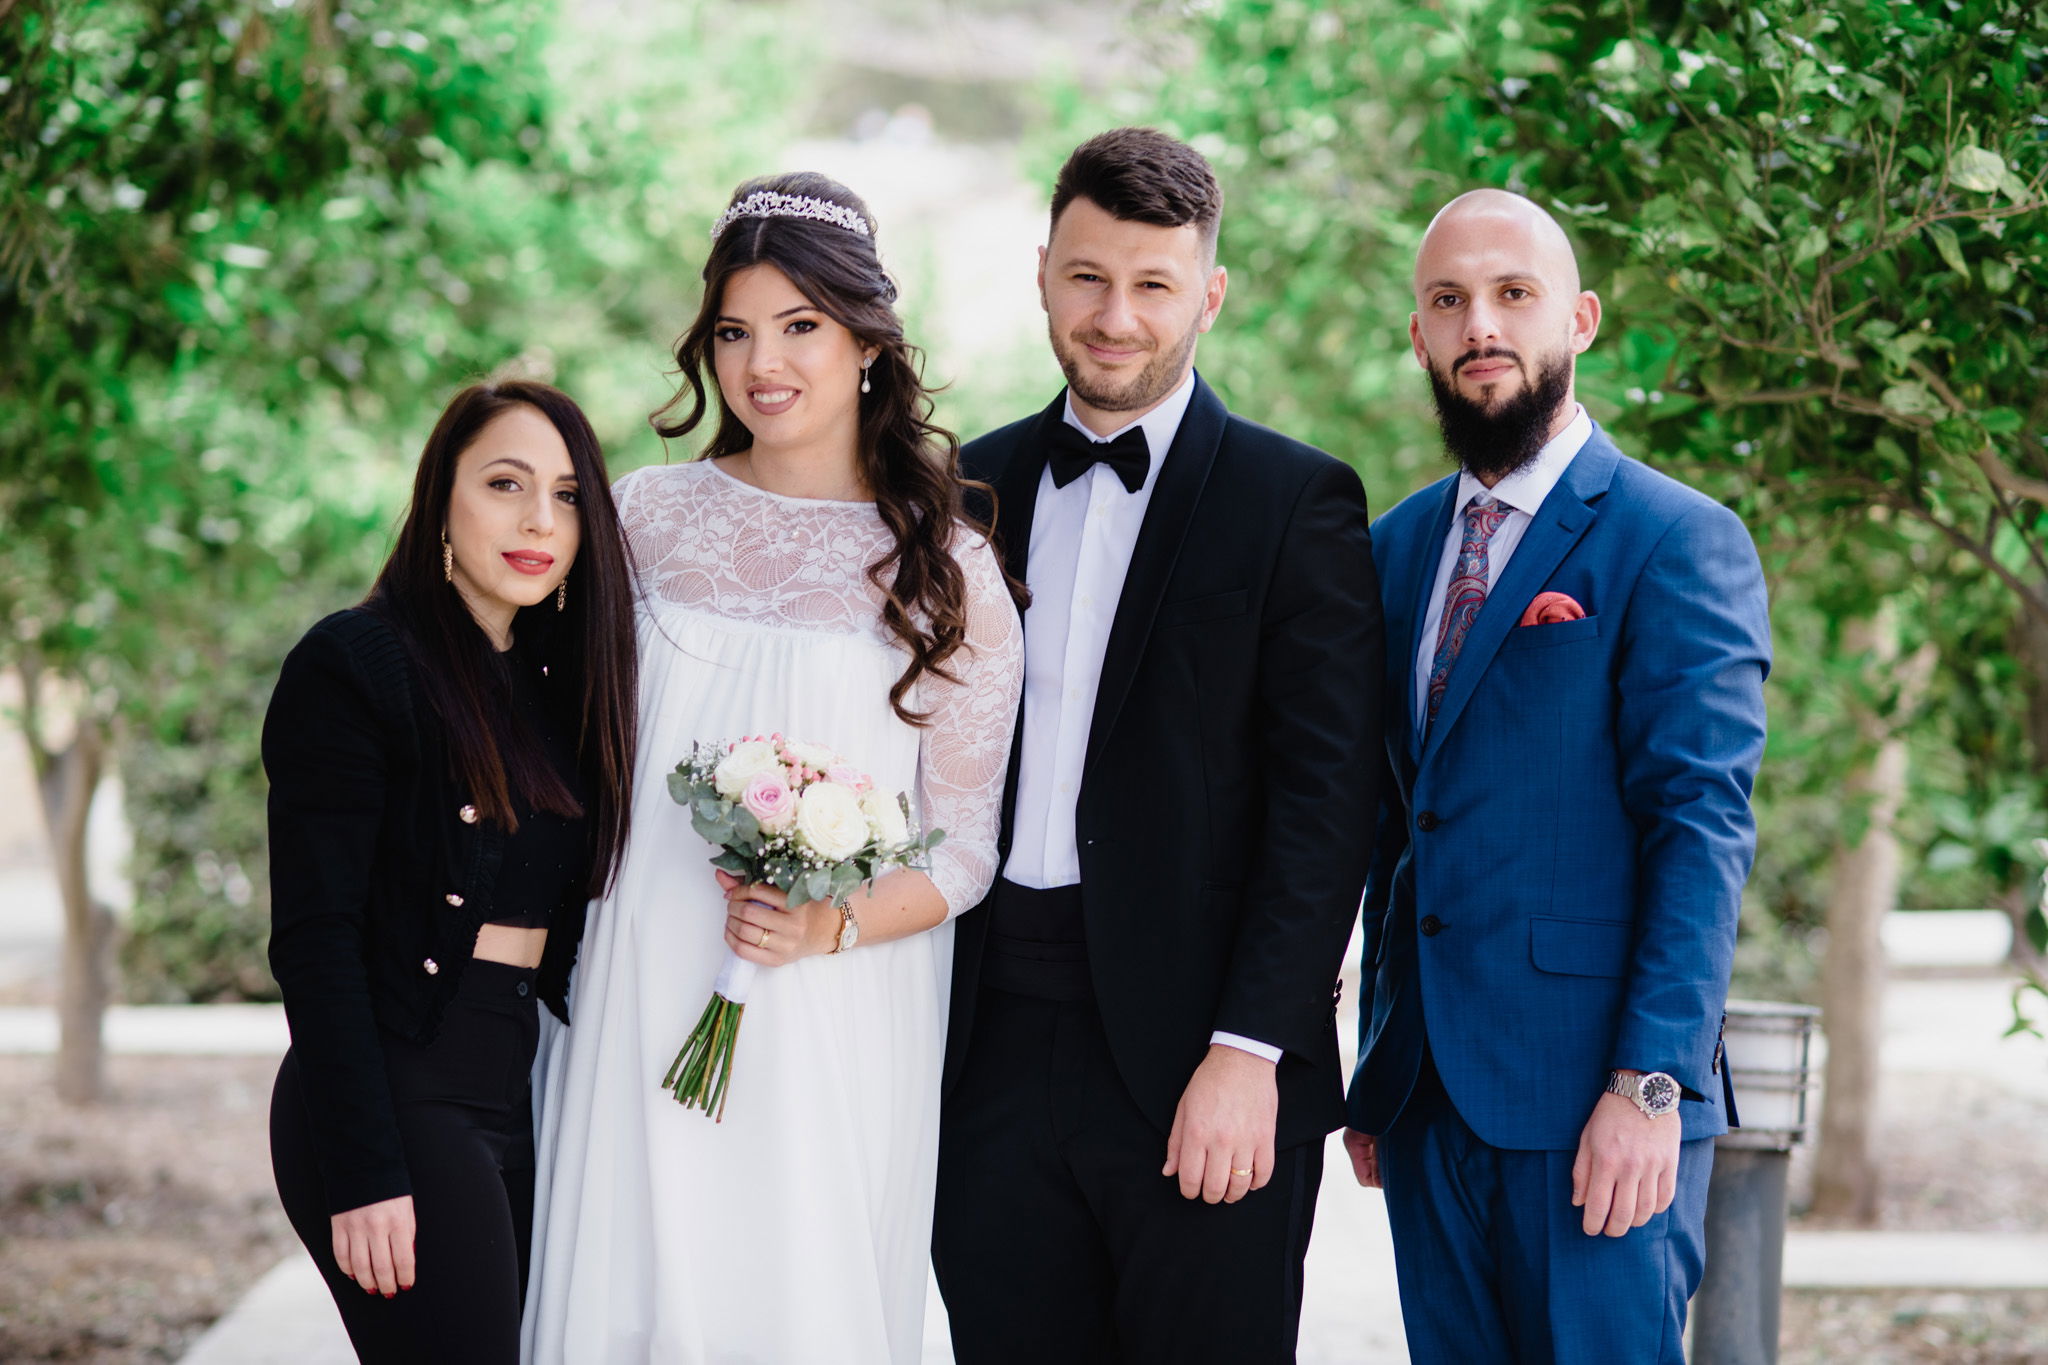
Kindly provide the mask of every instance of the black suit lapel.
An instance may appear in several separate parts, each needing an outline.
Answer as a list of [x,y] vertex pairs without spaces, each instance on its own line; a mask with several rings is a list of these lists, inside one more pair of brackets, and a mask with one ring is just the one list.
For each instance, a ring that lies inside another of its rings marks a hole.
[[[997,498],[993,534],[1008,573],[1019,582],[1028,582],[1029,547],[1037,494],[1047,460],[1046,424],[1063,421],[1066,399],[1064,389],[1020,437],[1014,450],[991,482]],[[1015,727],[1005,784],[998,850],[1006,861],[1015,827],[1015,810],[1024,733],[1021,710]],[[1025,631],[1030,629],[1028,607],[1024,614]]]
[[1010,575],[1019,581],[1028,581],[1029,542],[1035,513],[1036,495],[1047,460],[1047,425],[1063,422],[1066,398],[1064,389],[1021,436],[1010,457],[991,482],[997,497],[994,536]]
[[1090,730],[1084,772],[1092,766],[1123,705],[1227,425],[1229,412],[1197,373],[1189,404],[1159,473],[1133,551],[1106,648]]

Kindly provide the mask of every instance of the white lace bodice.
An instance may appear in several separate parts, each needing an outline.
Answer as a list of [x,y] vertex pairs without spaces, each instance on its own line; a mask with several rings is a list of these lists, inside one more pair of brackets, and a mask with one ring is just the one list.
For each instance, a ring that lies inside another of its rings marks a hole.
[[[867,569],[891,549],[891,534],[870,503],[784,497],[748,485],[707,461],[640,469],[618,479],[613,492],[635,567],[642,610],[681,609],[756,628],[861,636],[908,658],[881,619],[882,593],[867,579]],[[932,855],[930,875],[952,916],[977,904],[994,880],[1003,789],[1021,686],[1023,633],[993,550],[984,539],[962,530],[953,548],[965,576],[968,604],[967,642],[945,665],[957,683],[926,673],[906,700],[911,710],[929,713],[931,722],[919,734],[917,800],[923,823],[946,831],[947,839]],[[808,736],[830,745],[832,736]]]

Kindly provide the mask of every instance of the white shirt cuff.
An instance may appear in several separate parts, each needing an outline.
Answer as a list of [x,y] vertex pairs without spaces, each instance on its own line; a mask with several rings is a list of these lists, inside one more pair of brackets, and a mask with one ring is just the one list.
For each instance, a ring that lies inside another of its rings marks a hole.
[[1283,1055],[1283,1049],[1239,1035],[1222,1031],[1214,1031],[1210,1040],[1212,1045],[1219,1044],[1239,1049],[1276,1065]]

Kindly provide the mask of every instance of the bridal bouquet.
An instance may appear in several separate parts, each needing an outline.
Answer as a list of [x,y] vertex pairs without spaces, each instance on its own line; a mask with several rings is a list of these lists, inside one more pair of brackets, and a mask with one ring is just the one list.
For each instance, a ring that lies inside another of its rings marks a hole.
[[[698,743],[668,778],[670,796],[688,810],[695,831],[718,849],[710,863],[750,884],[769,884],[785,892],[791,905],[828,899],[840,907],[859,886],[892,867],[920,867],[922,857],[944,840],[942,829],[919,834],[909,823],[907,796],[880,793],[869,776],[826,747],[773,735],[722,743]],[[721,1121],[739,1028],[757,966],[728,951],[708,1004],[661,1083],[686,1107],[697,1107]]]

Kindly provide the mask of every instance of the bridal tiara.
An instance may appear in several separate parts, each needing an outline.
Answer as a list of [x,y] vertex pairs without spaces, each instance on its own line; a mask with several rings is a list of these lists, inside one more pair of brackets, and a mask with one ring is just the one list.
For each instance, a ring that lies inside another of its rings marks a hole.
[[820,198],[769,191],[757,191],[731,206],[717,220],[710,232],[714,243],[732,223],[743,218],[765,218],[786,217],[810,219],[828,223],[867,237],[871,235],[871,229],[865,217],[855,209]]

